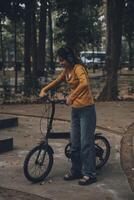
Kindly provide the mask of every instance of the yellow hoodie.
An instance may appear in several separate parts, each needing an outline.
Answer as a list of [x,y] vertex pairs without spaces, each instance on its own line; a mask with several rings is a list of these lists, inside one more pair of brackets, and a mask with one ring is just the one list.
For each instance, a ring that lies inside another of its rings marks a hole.
[[89,79],[88,74],[84,67],[80,64],[76,64],[72,70],[72,71],[68,73],[65,69],[54,81],[53,81],[43,88],[46,92],[50,89],[54,88],[56,86],[60,83],[64,81],[65,82],[68,84],[69,84],[71,90],[69,96],[72,102],[73,102],[71,106],[71,107],[75,107],[77,108],[86,106],[94,104],[94,102],[92,94],[89,83]]

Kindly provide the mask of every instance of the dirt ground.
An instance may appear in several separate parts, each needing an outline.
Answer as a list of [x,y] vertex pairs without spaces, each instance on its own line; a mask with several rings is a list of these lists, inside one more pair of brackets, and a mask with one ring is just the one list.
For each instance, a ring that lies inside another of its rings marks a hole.
[[[100,128],[108,130],[117,134],[124,134],[128,127],[133,123],[134,115],[134,101],[118,101],[116,102],[98,102],[96,103],[97,121],[97,127]],[[0,105],[0,114],[11,114],[21,116],[29,116],[29,120],[33,117],[38,117],[42,116],[44,105],[42,104],[21,104],[16,105],[12,104],[13,105]],[[70,120],[70,108],[67,106],[61,105],[57,105],[56,108],[55,119],[64,120]],[[68,125],[69,127],[69,122]]]
[[[43,104],[21,105],[0,105],[0,115],[10,115],[12,116],[17,115],[19,120],[19,127],[0,130],[0,135],[13,136],[14,140],[14,150],[0,155],[0,200],[6,200],[10,198],[12,200],[32,200],[33,198],[39,200],[51,199],[60,200],[64,199],[77,200],[101,199],[108,200],[132,200],[133,196],[132,192],[125,176],[120,166],[120,142],[127,129],[134,121],[134,102],[127,102],[119,101],[117,102],[96,102],[97,120],[97,128],[96,132],[102,132],[109,140],[111,147],[111,155],[107,165],[102,170],[98,172],[98,182],[92,186],[82,188],[74,181],[70,183],[67,183],[61,179],[69,168],[70,164],[65,157],[64,152],[64,148],[68,141],[66,140],[50,140],[50,144],[54,150],[54,165],[52,171],[47,179],[43,182],[39,184],[30,184],[25,178],[23,174],[23,165],[24,159],[29,150],[39,142],[41,137],[40,130],[40,117],[42,113]],[[70,109],[67,107],[58,105],[56,109],[56,114],[53,128],[57,131],[66,131],[70,129]]]

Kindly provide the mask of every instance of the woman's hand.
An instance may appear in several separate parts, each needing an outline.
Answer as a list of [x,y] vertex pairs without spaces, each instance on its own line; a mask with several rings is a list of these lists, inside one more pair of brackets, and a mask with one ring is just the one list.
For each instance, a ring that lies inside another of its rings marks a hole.
[[44,97],[46,94],[45,90],[43,88],[40,92],[39,97]]
[[73,102],[69,96],[66,98],[66,101],[67,105],[71,105]]

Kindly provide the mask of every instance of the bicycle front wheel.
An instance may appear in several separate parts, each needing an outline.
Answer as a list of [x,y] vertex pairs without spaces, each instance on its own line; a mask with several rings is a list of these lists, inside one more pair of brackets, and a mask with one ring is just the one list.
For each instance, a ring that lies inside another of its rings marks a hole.
[[51,170],[53,163],[53,154],[51,149],[46,146],[47,147],[41,146],[37,146],[31,150],[27,155],[25,159],[23,168],[24,170],[24,174],[27,179],[32,182],[36,183],[44,180],[48,175]]

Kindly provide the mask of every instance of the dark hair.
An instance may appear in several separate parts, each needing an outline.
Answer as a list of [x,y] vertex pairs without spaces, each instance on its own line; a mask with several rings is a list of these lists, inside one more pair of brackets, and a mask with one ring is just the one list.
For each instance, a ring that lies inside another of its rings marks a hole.
[[58,56],[65,59],[66,60],[70,63],[74,65],[75,64],[77,63],[77,59],[72,49],[68,47],[63,47],[59,49],[58,48],[57,55]]

